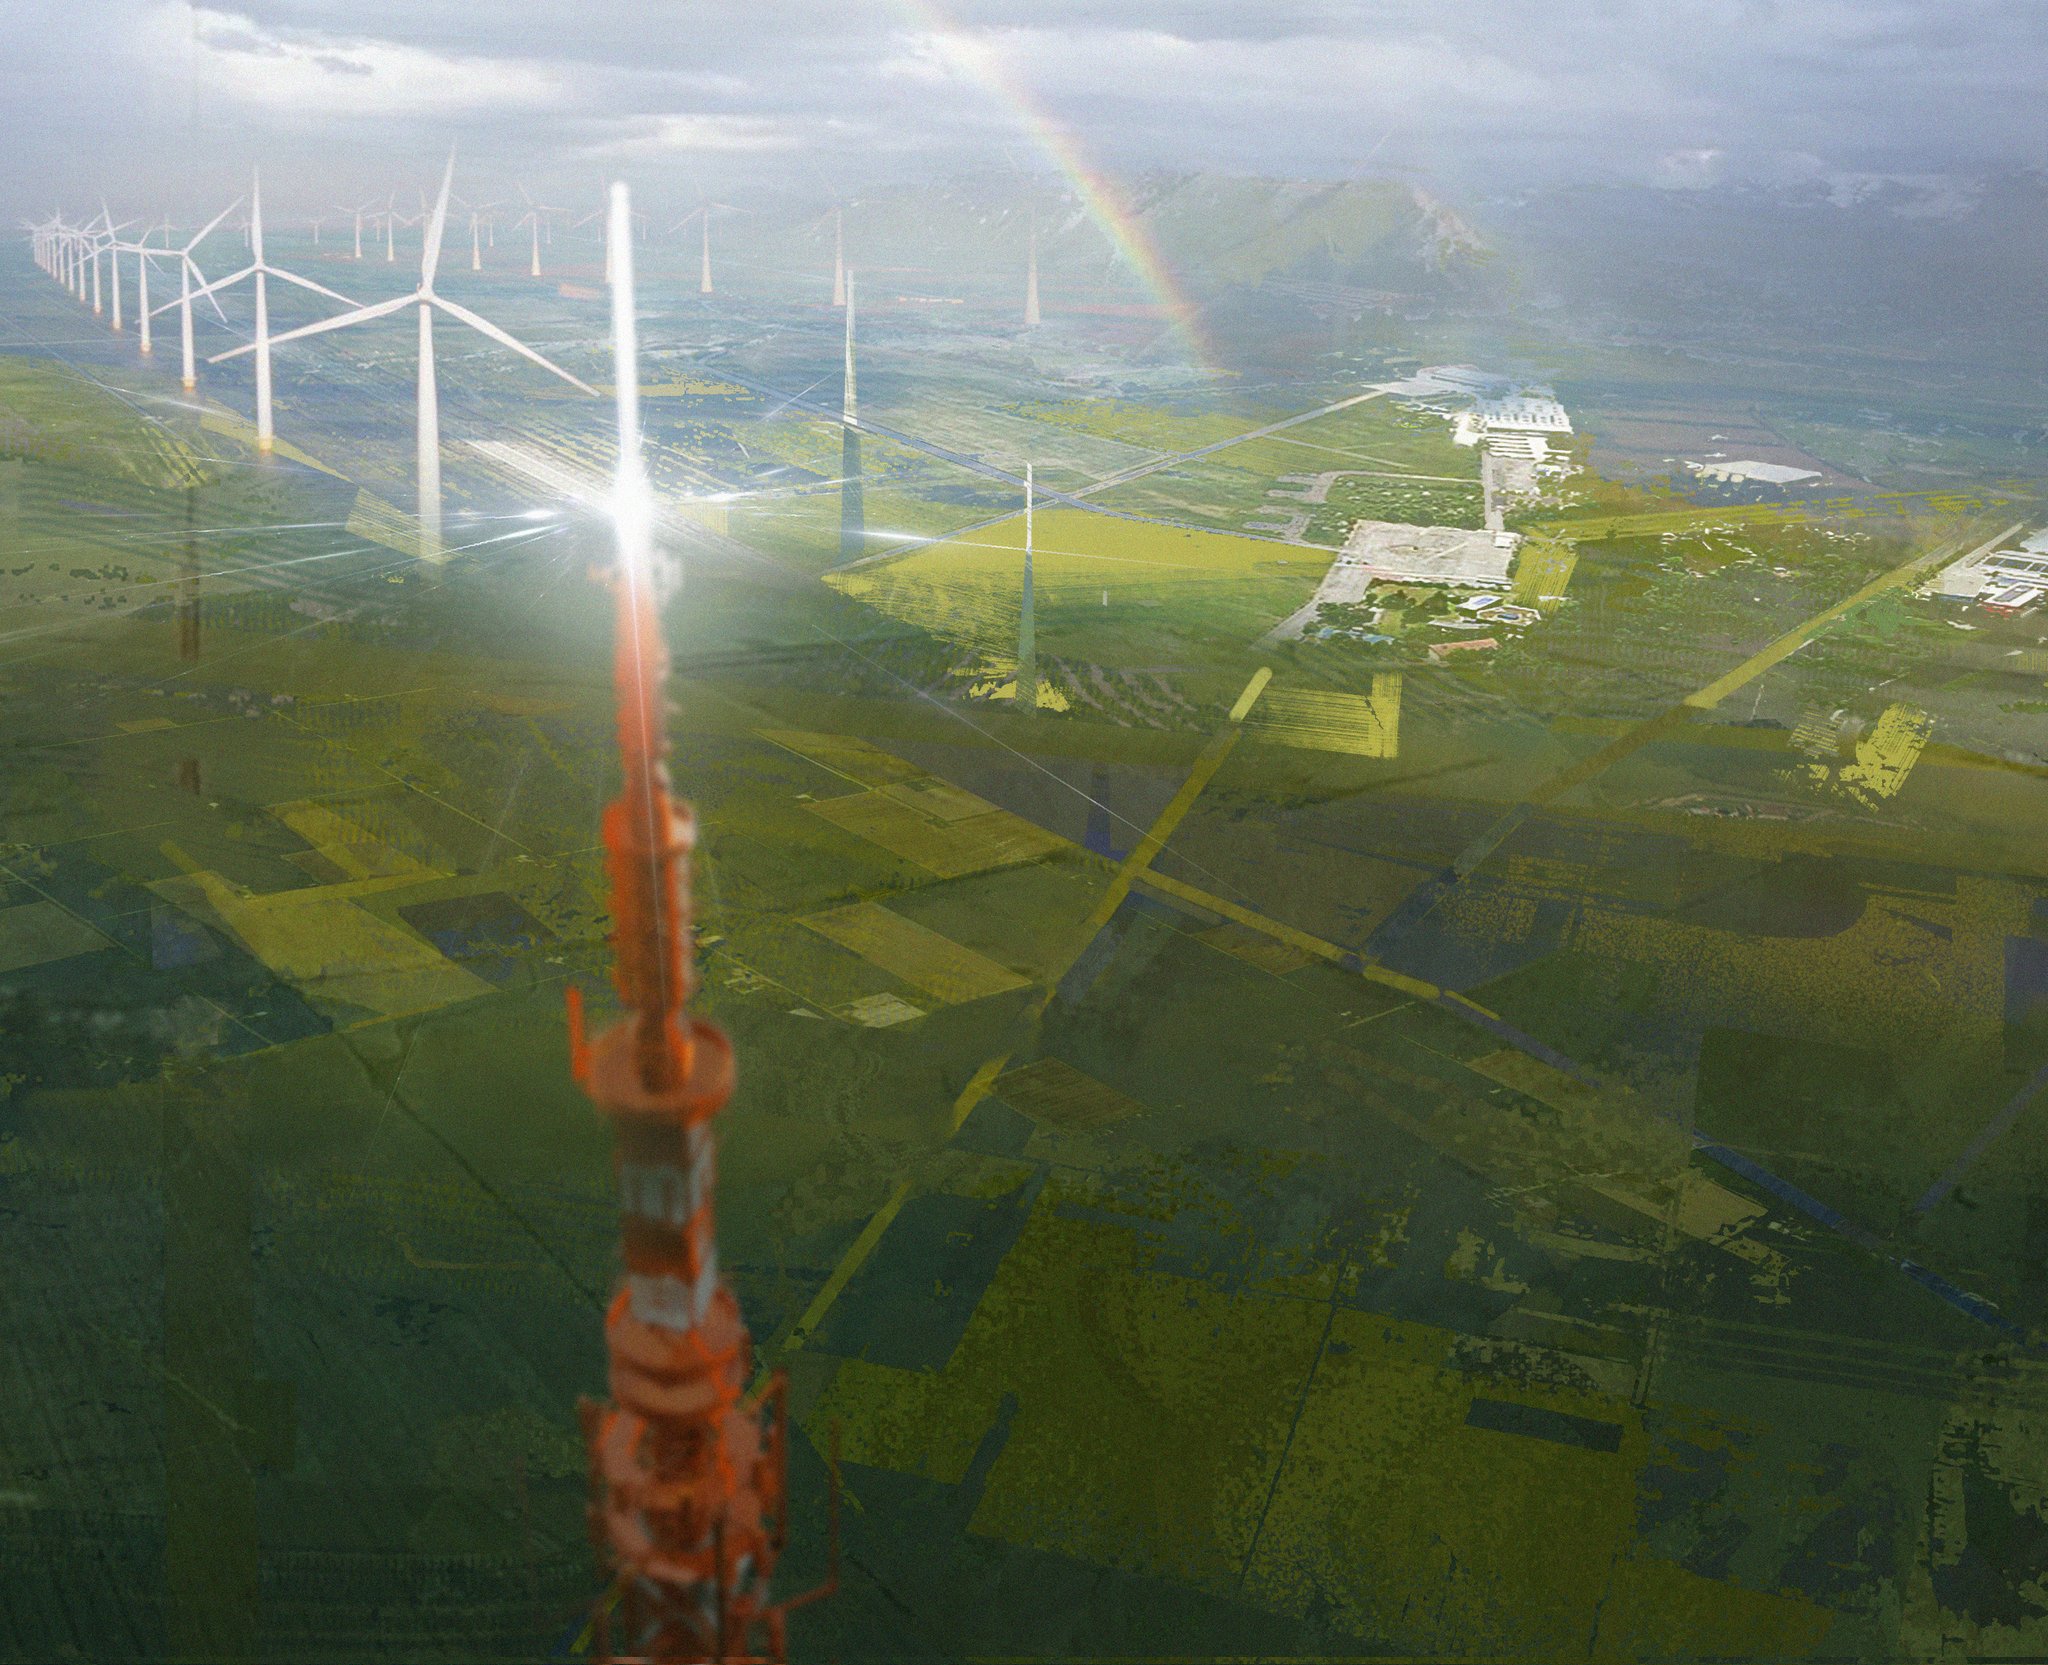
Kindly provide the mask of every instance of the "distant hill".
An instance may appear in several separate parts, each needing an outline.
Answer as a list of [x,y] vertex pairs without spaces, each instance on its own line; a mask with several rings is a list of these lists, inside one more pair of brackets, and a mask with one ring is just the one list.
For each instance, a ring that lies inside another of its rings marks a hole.
[[[1491,248],[1455,208],[1410,184],[1382,179],[1313,183],[1203,173],[1146,176],[1121,188],[1123,205],[1185,290],[1200,294],[1280,280],[1427,296],[1464,282],[1490,259]],[[1021,271],[1034,219],[1037,224],[1041,265],[1048,279],[1116,283],[1127,261],[1112,231],[1078,193],[1009,178],[982,177],[865,193],[844,207],[848,260],[879,278],[998,276]],[[722,229],[757,258],[808,267],[830,260],[831,220],[806,215],[732,220]]]
[[1430,290],[1479,266],[1491,252],[1482,238],[1453,208],[1406,182],[1379,180],[1309,183],[1205,174],[1144,180],[1131,195],[1134,207],[1170,262],[1197,287],[1223,287],[1282,279],[1403,291]]
[[1793,185],[1730,183],[1697,190],[1614,186],[1560,188],[1489,206],[1487,217],[1537,288],[1553,295],[1587,335],[1752,352],[1853,350],[1903,368],[1919,364],[1946,376],[2037,376],[2048,367],[2048,287],[2041,282],[2042,249],[2048,248],[2048,177],[2037,171],[1978,176],[1844,175]]

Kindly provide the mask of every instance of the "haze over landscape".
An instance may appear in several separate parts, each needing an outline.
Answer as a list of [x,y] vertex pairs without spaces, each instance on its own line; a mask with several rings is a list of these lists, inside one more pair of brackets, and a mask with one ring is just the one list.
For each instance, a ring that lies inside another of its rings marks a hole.
[[2048,1658],[2048,603],[2048,8],[1977,0],[1394,0],[110,1],[0,9],[0,1005],[0,1658],[145,1661],[916,1660],[1966,1661]]

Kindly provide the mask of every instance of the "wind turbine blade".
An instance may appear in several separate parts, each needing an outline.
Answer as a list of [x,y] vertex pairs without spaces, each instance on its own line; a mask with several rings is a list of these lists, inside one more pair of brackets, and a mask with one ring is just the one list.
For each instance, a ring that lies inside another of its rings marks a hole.
[[[189,254],[182,254],[182,258],[200,280],[201,288],[197,293],[204,296],[224,325],[228,322],[216,296],[212,292],[216,285],[208,284],[203,272]],[[246,271],[236,276],[247,275]]]
[[208,235],[240,205],[241,200],[239,196],[211,220],[185,245],[185,252],[189,254]]
[[351,298],[285,270],[265,266],[265,270],[271,276],[325,296],[352,307],[358,305]]
[[[196,300],[202,297],[210,298],[218,291],[223,290],[252,275],[259,269],[257,265],[253,264],[223,278],[203,285],[192,292],[191,298]],[[195,262],[194,271],[198,271]]]
[[598,397],[596,389],[517,340],[494,324],[468,309],[439,296],[433,296],[432,303],[474,329],[518,353],[593,397]]
[[[410,294],[334,316],[294,330],[270,336],[269,340],[271,347],[394,313],[419,302],[419,294]],[[255,350],[257,343],[251,342],[209,358],[208,362],[217,363]]]
[[422,291],[430,291],[438,264],[452,184],[452,178],[455,156],[451,149],[425,240],[422,264]]

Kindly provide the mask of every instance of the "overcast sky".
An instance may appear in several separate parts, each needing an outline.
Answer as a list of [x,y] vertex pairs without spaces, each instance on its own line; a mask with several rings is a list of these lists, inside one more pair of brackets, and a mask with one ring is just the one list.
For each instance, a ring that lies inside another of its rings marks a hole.
[[1628,179],[1680,186],[1732,177],[1934,172],[2039,165],[2048,135],[2048,5],[2038,0],[927,0],[221,0],[0,0],[0,79],[11,208],[107,194],[195,204],[265,157],[272,195],[308,207],[424,181],[451,140],[461,144],[465,174],[566,190],[622,174],[658,200],[774,183],[821,194],[895,178],[1009,165],[1051,172],[1044,119],[1110,172],[1159,167],[1326,177],[1366,168],[1425,174],[1468,192],[1560,179]]

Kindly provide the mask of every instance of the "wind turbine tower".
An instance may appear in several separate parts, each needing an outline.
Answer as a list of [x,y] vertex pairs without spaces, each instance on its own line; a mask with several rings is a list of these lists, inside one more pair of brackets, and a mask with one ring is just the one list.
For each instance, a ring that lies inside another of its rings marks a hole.
[[708,295],[714,293],[709,242],[710,208],[702,210],[701,241],[700,294]]
[[846,275],[844,256],[843,209],[834,209],[835,233],[835,249],[832,305],[836,308],[845,308],[847,301]]
[[854,559],[865,552],[861,443],[858,413],[855,344],[855,275],[850,271],[845,274],[845,314],[842,419],[843,428],[841,494],[842,504],[841,559]]
[[136,246],[137,288],[137,305],[139,340],[139,351],[146,356],[152,355],[153,349],[148,284],[149,249],[147,242],[149,232],[145,231],[142,242]]
[[787,1384],[778,1372],[759,1396],[745,1392],[751,1343],[732,1289],[719,1275],[714,1215],[715,1120],[733,1090],[733,1050],[721,1030],[684,1010],[694,983],[690,867],[697,836],[690,806],[670,794],[666,765],[667,660],[653,570],[653,504],[640,444],[630,201],[624,185],[612,185],[608,220],[619,457],[613,503],[619,558],[614,674],[623,783],[601,822],[613,899],[616,986],[627,1017],[586,1044],[579,990],[569,989],[570,1055],[575,1076],[614,1130],[624,1270],[605,1317],[611,1400],[581,1404],[592,1486],[590,1521],[616,1601],[600,1600],[593,1614],[594,1652],[601,1665],[679,1665],[685,1661],[785,1662],[787,1613],[836,1588],[837,1460],[834,1464],[832,1573],[819,1589],[777,1603],[769,1588],[787,1531]]

